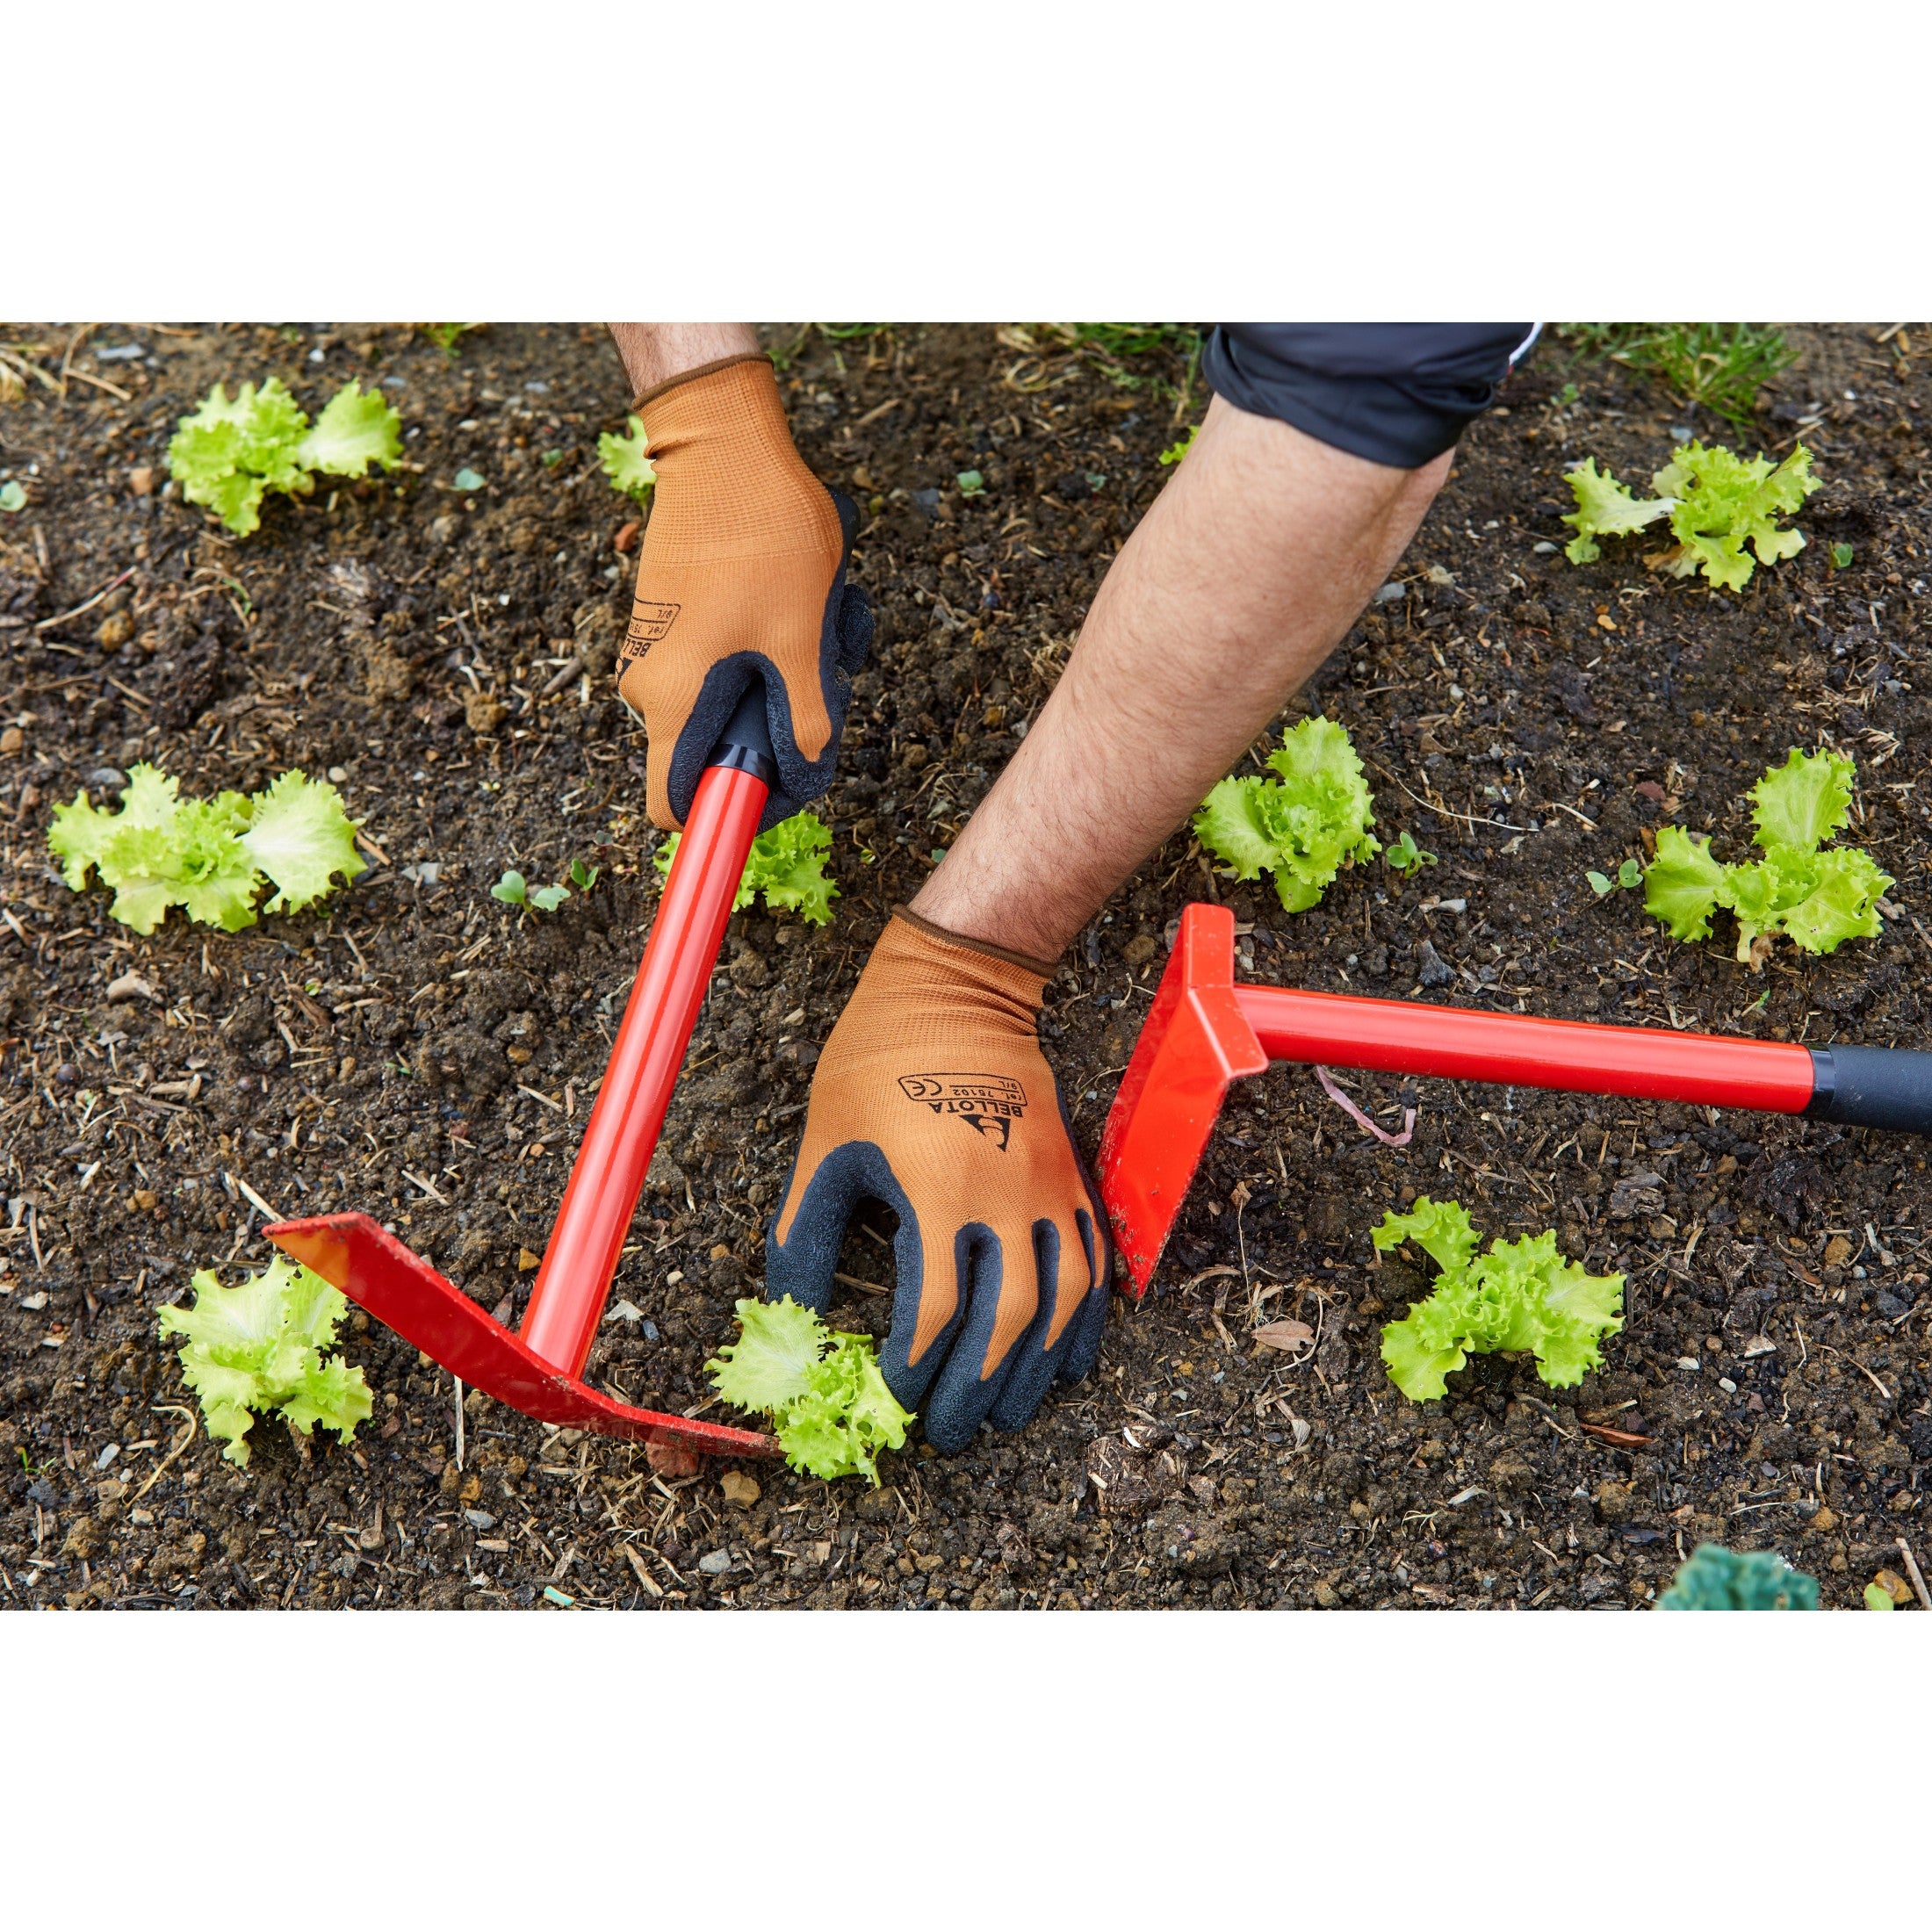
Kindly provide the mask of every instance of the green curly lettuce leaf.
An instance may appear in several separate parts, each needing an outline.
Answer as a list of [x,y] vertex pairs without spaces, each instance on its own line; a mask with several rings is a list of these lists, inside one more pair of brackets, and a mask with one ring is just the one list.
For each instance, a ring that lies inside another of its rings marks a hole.
[[642,419],[635,414],[629,416],[627,432],[622,436],[607,432],[599,436],[597,445],[602,468],[614,488],[641,504],[647,501],[654,487],[655,470],[647,455],[647,440]]
[[353,849],[354,828],[343,814],[334,788],[292,771],[253,797],[228,789],[208,800],[182,800],[177,780],[148,765],[132,768],[119,812],[102,812],[83,789],[70,804],[55,806],[48,840],[71,890],[84,890],[90,870],[116,892],[109,914],[144,935],[156,930],[170,906],[179,905],[193,920],[234,933],[256,923],[256,898],[265,873],[281,889],[268,909],[293,911],[333,890],[330,875],[340,870],[350,880],[366,869]]
[[320,1422],[346,1444],[373,1407],[363,1371],[325,1355],[348,1305],[342,1293],[308,1269],[278,1256],[266,1268],[233,1288],[223,1288],[212,1268],[199,1271],[191,1279],[197,1299],[191,1308],[165,1307],[160,1310],[159,1333],[187,1337],[179,1355],[184,1378],[198,1395],[210,1435],[226,1442],[225,1458],[245,1467],[250,1455],[245,1438],[256,1415],[278,1410],[305,1436]]
[[1481,1239],[1466,1209],[1457,1201],[1435,1202],[1426,1194],[1418,1196],[1408,1214],[1388,1213],[1371,1236],[1377,1251],[1385,1251],[1411,1239],[1431,1258],[1446,1276],[1461,1273]]
[[1474,1253],[1479,1236],[1459,1202],[1432,1202],[1424,1195],[1408,1215],[1388,1212],[1371,1236],[1379,1251],[1413,1238],[1443,1267],[1430,1295],[1382,1330],[1381,1356],[1397,1386],[1414,1401],[1439,1400],[1446,1392],[1445,1376],[1464,1366],[1468,1354],[1490,1352],[1532,1353],[1541,1379],[1551,1387],[1571,1387],[1602,1362],[1601,1341],[1622,1328],[1623,1275],[1594,1276],[1559,1254],[1554,1232],[1492,1243],[1485,1254]]
[[1799,530],[1780,528],[1777,517],[1796,512],[1821,483],[1810,473],[1811,453],[1801,443],[1777,466],[1762,454],[1748,462],[1723,446],[1692,442],[1653,478],[1653,487],[1675,501],[1670,512],[1671,529],[1682,549],[1664,567],[1681,578],[1699,570],[1719,588],[1738,589],[1749,580],[1754,567],[1743,547],[1748,542],[1759,562],[1769,565],[1796,554],[1806,543]]
[[1598,470],[1594,458],[1590,458],[1566,473],[1578,508],[1561,519],[1578,532],[1565,547],[1565,554],[1572,563],[1582,564],[1596,560],[1601,553],[1596,537],[1630,534],[1668,515],[1673,507],[1669,500],[1640,501],[1610,472]]
[[734,1304],[742,1331],[736,1341],[721,1346],[717,1357],[704,1363],[719,1396],[741,1409],[771,1412],[806,1394],[824,1346],[825,1329],[818,1316],[786,1296],[775,1304],[746,1298]]
[[360,478],[372,462],[386,472],[401,460],[400,415],[376,389],[364,394],[353,380],[334,395],[295,451],[296,461],[308,467],[333,474]]
[[1561,520],[1578,532],[1564,550],[1572,563],[1590,563],[1601,555],[1597,537],[1628,535],[1667,516],[1676,545],[1655,561],[1675,576],[1686,577],[1700,572],[1719,589],[1741,589],[1754,573],[1753,551],[1758,563],[1769,565],[1797,554],[1806,540],[1799,530],[1780,526],[1778,517],[1794,513],[1820,484],[1810,472],[1811,453],[1801,443],[1780,465],[1762,455],[1747,461],[1723,446],[1689,443],[1651,479],[1657,497],[1640,499],[1589,458],[1567,474],[1579,508]]
[[334,890],[334,875],[339,872],[347,884],[368,869],[355,849],[356,825],[347,818],[335,787],[325,781],[311,781],[298,768],[285,773],[254,798],[252,821],[240,840],[252,859],[278,888],[264,907],[267,912],[297,912]]
[[1813,852],[1849,821],[1856,767],[1852,758],[1824,751],[1811,756],[1792,746],[1784,766],[1770,768],[1751,789],[1755,840],[1766,851],[1782,846]]
[[734,1304],[741,1335],[705,1365],[720,1395],[739,1408],[768,1414],[790,1467],[828,1481],[859,1474],[877,1486],[876,1454],[903,1446],[912,1416],[894,1399],[879,1366],[870,1337],[827,1330],[818,1316],[787,1297],[774,1304],[745,1298]]
[[[758,835],[753,843],[732,906],[734,912],[746,909],[761,891],[768,910],[795,910],[806,923],[825,925],[834,918],[830,901],[840,895],[836,883],[825,876],[823,864],[833,842],[830,828],[810,810],[797,813]],[[667,876],[682,834],[673,833],[653,857],[655,869]]]
[[1810,756],[1792,747],[1784,766],[1770,768],[1750,793],[1759,859],[1732,864],[1719,862],[1710,852],[1708,840],[1669,825],[1657,832],[1654,861],[1645,870],[1646,907],[1678,940],[1693,941],[1710,936],[1710,913],[1719,906],[1734,912],[1738,928],[1736,958],[1757,970],[1772,939],[1782,934],[1806,953],[1827,955],[1849,938],[1875,936],[1880,930],[1878,903],[1896,882],[1862,848],[1821,845],[1849,821],[1856,769],[1852,759],[1826,751]]
[[1694,941],[1710,936],[1709,919],[1725,882],[1726,868],[1710,855],[1709,840],[1670,825],[1657,831],[1654,860],[1643,875],[1646,890],[1645,910],[1663,922],[1675,939]]
[[1819,1583],[1813,1576],[1792,1568],[1776,1552],[1734,1553],[1715,1544],[1700,1544],[1676,1572],[1671,1585],[1657,1600],[1657,1610],[1673,1611],[1815,1611],[1819,1605]]
[[1344,864],[1368,861],[1382,849],[1367,828],[1374,823],[1372,796],[1345,728],[1324,717],[1310,717],[1297,725],[1267,761],[1280,782],[1256,776],[1224,779],[1212,789],[1192,819],[1195,837],[1242,881],[1272,871],[1280,904],[1290,912],[1315,906]]
[[1842,847],[1818,854],[1813,862],[1804,897],[1788,899],[1779,909],[1778,929],[1803,951],[1817,955],[1830,954],[1846,939],[1877,936],[1881,929],[1877,904],[1895,883],[1864,850],[1856,848]]
[[375,390],[364,394],[354,380],[337,392],[314,425],[279,378],[271,377],[259,387],[243,382],[232,400],[219,382],[195,412],[180,419],[166,455],[169,471],[186,500],[210,509],[240,537],[259,528],[261,504],[269,490],[296,496],[314,490],[314,470],[360,477],[371,461],[386,471],[400,462],[400,415]]

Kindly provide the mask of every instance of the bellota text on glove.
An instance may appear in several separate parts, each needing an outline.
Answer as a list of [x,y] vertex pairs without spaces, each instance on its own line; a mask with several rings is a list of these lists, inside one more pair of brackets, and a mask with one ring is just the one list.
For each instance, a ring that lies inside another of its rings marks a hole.
[[768,357],[753,354],[703,366],[643,394],[636,403],[657,476],[640,555],[631,620],[618,665],[618,692],[646,723],[648,815],[666,830],[682,825],[703,769],[739,702],[753,681],[761,681],[778,778],[761,822],[767,830],[828,788],[855,673],[863,666],[872,637],[872,615],[863,592],[847,580],[857,512],[849,500],[816,478],[795,449]]
[[897,907],[818,1063],[802,1143],[767,1242],[767,1293],[825,1312],[848,1217],[861,1199],[883,1202],[897,1215],[895,1303],[880,1363],[896,1398],[920,1413],[926,1440],[947,1453],[964,1448],[984,1421],[1014,1431],[1034,1416],[1054,1381],[1077,1381],[1095,1365],[1110,1294],[1107,1219],[1076,1149],[1055,1078],[1040,1047],[1037,1020],[1050,966],[959,937]]

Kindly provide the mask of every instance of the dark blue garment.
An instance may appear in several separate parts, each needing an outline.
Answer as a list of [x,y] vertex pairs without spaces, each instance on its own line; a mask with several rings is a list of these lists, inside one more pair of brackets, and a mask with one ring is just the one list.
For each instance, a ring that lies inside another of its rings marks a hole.
[[1203,354],[1203,371],[1208,385],[1235,407],[1287,422],[1324,443],[1376,463],[1404,469],[1418,468],[1453,445],[1465,424],[1490,407],[1503,377],[1535,339],[1528,323],[1252,323],[1218,325]]

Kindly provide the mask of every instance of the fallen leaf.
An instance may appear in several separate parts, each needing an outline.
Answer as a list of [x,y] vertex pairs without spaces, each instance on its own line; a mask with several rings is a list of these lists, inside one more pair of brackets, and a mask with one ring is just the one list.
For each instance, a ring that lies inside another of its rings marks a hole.
[[1252,1330],[1252,1339],[1265,1347],[1294,1353],[1312,1344],[1314,1337],[1312,1328],[1299,1320],[1283,1318],[1265,1324]]

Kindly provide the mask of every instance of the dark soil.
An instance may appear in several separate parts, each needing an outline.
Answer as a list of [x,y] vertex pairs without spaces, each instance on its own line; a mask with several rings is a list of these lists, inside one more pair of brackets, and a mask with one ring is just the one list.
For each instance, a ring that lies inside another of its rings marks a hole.
[[[0,1571],[8,1605],[1299,1605],[1640,1606],[1700,1539],[1784,1551],[1844,1607],[1914,1539],[1928,1462],[1925,1160],[1917,1142],[1697,1109],[1424,1084],[1407,1151],[1372,1145],[1301,1071],[1280,1070],[1236,1096],[1146,1304],[1118,1303],[1095,1380],[955,1460],[909,1447],[876,1493],[757,1467],[755,1501],[727,1501],[717,1467],[671,1480],[626,1445],[550,1432],[472,1394],[459,1471],[450,1378],[357,1312],[343,1331],[378,1407],[351,1447],[261,1422],[245,1474],[199,1433],[162,1467],[195,1410],[155,1317],[198,1269],[266,1260],[245,1185],[282,1213],[369,1208],[487,1303],[521,1308],[654,899],[641,733],[611,693],[636,534],[595,466],[595,436],[623,421],[623,378],[597,328],[489,328],[448,357],[407,328],[10,330],[5,344],[67,383],[0,401],[0,461],[28,501],[0,521],[5,928],[0,928],[0,1114],[9,1208],[0,1287]],[[1923,1044],[1932,698],[1924,330],[1878,344],[1874,329],[1809,330],[1749,443],[1783,448],[1802,422],[1827,484],[1803,516],[1811,546],[1733,597],[1646,574],[1640,539],[1579,570],[1555,555],[1563,463],[1589,451],[1640,482],[1691,417],[1630,374],[1545,343],[1474,430],[1409,559],[1307,698],[1347,723],[1370,766],[1385,833],[1409,827],[1441,863],[1406,885],[1381,867],[1347,873],[1309,915],[1216,880],[1179,836],[1072,950],[1051,991],[1046,1032],[1090,1150],[1184,901],[1230,897],[1253,977],[1388,993],[1489,1006],[1793,1039]],[[606,1323],[589,1373],[631,1400],[683,1410],[706,1402],[703,1364],[761,1278],[761,1229],[789,1162],[817,1052],[892,900],[910,898],[1045,697],[1107,564],[1166,475],[1155,460],[1203,400],[1180,345],[1114,364],[1050,336],[946,327],[845,339],[775,329],[801,447],[871,510],[856,564],[882,620],[829,816],[843,898],[829,929],[746,915],[696,1040],[616,1291],[642,1318]],[[148,758],[201,791],[335,767],[377,862],[328,912],[135,937],[61,885],[44,853],[50,806]],[[1661,936],[1633,894],[1590,891],[1668,817],[1742,846],[1741,793],[1789,745],[1828,741],[1858,757],[1862,840],[1898,879],[1884,936],[1815,961],[1781,948],[1763,974]],[[1524,1362],[1481,1359],[1425,1408],[1398,1396],[1377,1360],[1377,1330],[1420,1286],[1412,1268],[1370,1265],[1370,1225],[1418,1191],[1456,1194],[1493,1234],[1556,1227],[1569,1254],[1628,1274],[1628,1324],[1580,1389],[1547,1389]],[[270,504],[258,535],[237,544],[160,486],[172,424],[209,385],[275,372],[314,409],[349,375],[388,382],[409,430],[409,472]],[[548,881],[581,855],[603,876],[552,918],[519,918],[487,894],[507,866]],[[1292,1316],[1317,1335],[1304,1360],[1253,1347],[1250,1330]],[[890,1283],[878,1229],[847,1242],[846,1273]],[[883,1330],[885,1301],[853,1291],[840,1318]],[[1402,1096],[1353,1078],[1358,1096],[1392,1116]],[[129,573],[85,614],[39,627]],[[109,997],[132,970],[157,996]]]

